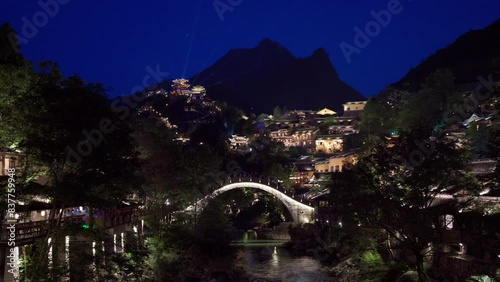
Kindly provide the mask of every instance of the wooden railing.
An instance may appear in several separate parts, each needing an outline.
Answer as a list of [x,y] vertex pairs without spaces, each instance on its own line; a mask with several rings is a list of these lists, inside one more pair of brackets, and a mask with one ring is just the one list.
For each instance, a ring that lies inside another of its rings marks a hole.
[[[28,222],[19,223],[15,223],[14,228],[10,228],[12,223],[3,223],[0,232],[0,246],[8,246],[9,239],[14,237],[16,246],[28,244],[32,243],[36,239],[41,238],[47,235],[50,225],[55,225],[57,218],[52,221],[48,220]],[[136,220],[137,216],[136,212],[138,211],[137,207],[127,207],[125,208],[103,211],[102,213],[104,220],[97,227],[110,228],[125,224],[133,223]],[[60,228],[76,224],[88,224],[88,219],[87,221],[88,214],[82,214],[78,215],[74,215],[62,217],[60,223]]]
[[[34,240],[42,237],[46,235],[49,229],[51,221],[49,220],[44,220],[42,221],[38,221],[18,223],[11,225],[12,223],[2,224],[2,228],[0,232],[0,246],[4,245],[8,245],[9,239],[14,238],[16,246],[25,244],[30,243]],[[67,226],[71,224],[76,224],[80,222],[84,222],[85,215],[79,215],[66,217],[61,218],[61,227]],[[55,218],[52,222],[53,226],[57,221]]]

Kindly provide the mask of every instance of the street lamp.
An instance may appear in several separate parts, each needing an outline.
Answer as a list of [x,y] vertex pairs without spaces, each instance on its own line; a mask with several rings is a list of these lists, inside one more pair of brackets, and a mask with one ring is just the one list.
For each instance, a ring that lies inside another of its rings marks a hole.
[[170,202],[168,198],[167,198],[164,203],[167,209],[167,223],[170,223],[170,214],[168,210],[169,206],[170,206]]

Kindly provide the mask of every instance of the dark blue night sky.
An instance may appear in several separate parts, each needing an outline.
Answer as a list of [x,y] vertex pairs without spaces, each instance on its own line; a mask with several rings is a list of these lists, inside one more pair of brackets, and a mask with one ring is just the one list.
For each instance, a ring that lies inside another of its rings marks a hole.
[[[133,87],[142,84],[142,79],[147,73],[145,66],[159,67],[162,72],[170,72],[172,77],[188,77],[210,65],[232,48],[255,47],[262,38],[267,37],[280,43],[298,57],[309,56],[316,48],[325,47],[333,64],[342,79],[366,96],[377,94],[385,85],[397,81],[411,68],[438,49],[446,46],[468,30],[484,28],[500,16],[500,0],[457,0],[453,1],[419,0],[401,0],[398,14],[393,14],[390,21],[359,53],[351,55],[351,63],[347,62],[339,46],[343,41],[354,46],[355,26],[362,28],[374,18],[369,12],[385,9],[392,0],[331,1],[325,0],[298,1],[292,0],[219,0],[184,0],[180,1],[160,0],[131,1],[59,0],[58,10],[45,19],[39,12],[43,10],[37,1],[1,0],[0,5],[0,19],[11,23],[22,37],[24,16],[33,24],[33,16],[38,15],[39,30],[25,43],[21,43],[22,52],[31,61],[48,60],[57,61],[66,75],[78,74],[90,82],[101,82],[111,89],[110,96],[129,94]],[[229,9],[220,16],[214,7],[214,2],[222,9]],[[57,0],[40,0],[44,3]]]

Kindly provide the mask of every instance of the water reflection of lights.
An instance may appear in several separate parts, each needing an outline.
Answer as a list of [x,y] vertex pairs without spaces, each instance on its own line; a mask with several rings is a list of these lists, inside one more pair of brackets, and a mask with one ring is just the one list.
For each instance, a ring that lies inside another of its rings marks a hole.
[[69,251],[70,245],[70,238],[69,236],[65,236],[65,259],[66,263],[68,266],[69,268],[69,263],[70,255]]
[[327,272],[324,271],[320,262],[311,257],[305,256],[294,256],[285,249],[280,248],[278,244],[272,245],[268,242],[261,241],[260,246],[245,246],[245,269],[248,273],[252,273],[252,276],[273,279],[273,281],[292,281],[296,282],[319,281],[332,281],[328,276]]
[[124,251],[125,240],[124,233],[121,233],[120,235],[121,239],[121,252],[125,252]]
[[92,264],[92,271],[96,271],[96,243],[94,240],[92,243],[92,253],[93,257]]
[[278,248],[274,247],[274,250],[272,254],[271,263],[272,267],[275,268],[279,267],[279,258],[278,254],[277,249]]
[[51,241],[52,241],[52,238],[49,237],[48,240],[48,245],[50,246],[48,254],[48,266],[50,270],[52,267],[52,261],[53,257]]

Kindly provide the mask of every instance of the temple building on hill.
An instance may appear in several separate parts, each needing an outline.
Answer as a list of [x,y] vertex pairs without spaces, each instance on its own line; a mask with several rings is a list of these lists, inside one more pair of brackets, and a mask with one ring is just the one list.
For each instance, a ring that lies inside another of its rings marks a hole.
[[181,79],[177,79],[173,80],[171,95],[174,96],[190,96],[191,94],[190,86],[189,84],[189,80],[180,78]]
[[212,105],[207,97],[205,87],[200,85],[196,85],[191,87],[189,83],[189,80],[180,78],[173,80],[172,89],[170,93],[172,97],[185,97],[188,103],[193,104],[204,104],[205,106]]
[[195,102],[200,102],[204,100],[206,96],[206,90],[204,86],[196,85],[197,86],[193,86],[191,90],[191,101]]

